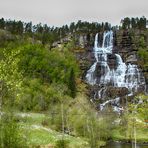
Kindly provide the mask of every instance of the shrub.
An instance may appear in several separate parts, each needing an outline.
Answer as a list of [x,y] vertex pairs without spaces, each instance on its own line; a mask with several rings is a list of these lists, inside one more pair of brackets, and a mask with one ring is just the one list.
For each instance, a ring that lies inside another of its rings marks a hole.
[[64,139],[59,139],[61,140],[57,140],[56,144],[56,148],[68,148],[69,146],[68,145],[69,141]]
[[26,143],[22,134],[20,127],[17,123],[15,119],[12,114],[8,113],[4,113],[1,117],[0,128],[1,129],[0,132],[0,147],[3,148],[23,148],[27,147]]

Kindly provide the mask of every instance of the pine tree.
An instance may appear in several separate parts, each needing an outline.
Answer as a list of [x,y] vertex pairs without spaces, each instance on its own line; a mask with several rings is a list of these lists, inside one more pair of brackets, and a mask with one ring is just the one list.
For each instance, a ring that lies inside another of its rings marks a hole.
[[126,17],[127,18],[124,18],[122,26],[123,29],[130,29],[131,22],[130,18]]
[[75,78],[74,69],[72,68],[70,72],[69,79],[69,80],[68,84],[69,82],[68,86],[70,91],[70,96],[73,98],[77,97],[76,96],[76,85]]
[[132,28],[136,29],[135,28],[137,27],[136,23],[136,19],[135,18],[131,18],[131,24]]
[[4,29],[5,25],[5,21],[4,18],[1,18],[0,21],[0,29]]

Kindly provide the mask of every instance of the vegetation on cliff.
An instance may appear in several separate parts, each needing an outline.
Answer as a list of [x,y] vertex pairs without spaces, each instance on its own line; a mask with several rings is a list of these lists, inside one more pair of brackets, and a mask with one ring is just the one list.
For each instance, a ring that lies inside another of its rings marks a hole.
[[[62,43],[59,47],[53,47],[53,43],[68,35],[100,32],[111,29],[111,25],[108,23],[91,23],[78,21],[77,23],[71,23],[70,26],[56,27],[49,27],[46,25],[38,24],[33,26],[32,23],[25,23],[20,21],[4,20],[3,17],[0,21],[0,103],[0,143],[2,148],[9,147],[23,147],[47,145],[47,147],[49,143],[53,146],[57,147],[61,146],[74,148],[75,147],[89,147],[93,148],[98,147],[104,144],[104,142],[110,139],[130,141],[134,139],[133,133],[137,128],[137,139],[139,142],[143,141],[147,142],[146,134],[147,128],[140,129],[141,126],[145,127],[147,119],[147,103],[146,96],[142,94],[136,97],[134,102],[129,105],[126,112],[121,115],[117,115],[109,108],[103,112],[98,112],[90,102],[87,95],[88,91],[87,86],[82,80],[82,72],[80,68],[80,61],[77,60],[75,54],[80,54],[78,53],[86,50],[76,47],[74,38],[70,38],[70,40]],[[138,42],[135,35],[131,35],[131,40],[135,41],[137,49],[136,50],[140,59],[138,62],[145,71],[147,71],[148,65],[147,60],[148,56],[146,36],[147,31],[144,17],[130,20],[126,18],[123,21],[123,25],[120,29],[126,31],[129,29],[131,32],[135,29],[142,30]],[[138,106],[135,112],[135,107],[140,96],[143,100],[143,103]],[[119,29],[118,27],[114,27],[113,29]],[[25,114],[21,113],[23,112],[28,112]],[[44,138],[40,138],[42,134]],[[30,112],[36,112],[33,114]]]

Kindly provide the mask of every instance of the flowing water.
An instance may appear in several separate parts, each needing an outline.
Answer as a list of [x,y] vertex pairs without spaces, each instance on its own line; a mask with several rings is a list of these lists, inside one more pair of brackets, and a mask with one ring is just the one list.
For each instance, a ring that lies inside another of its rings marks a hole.
[[[103,94],[107,93],[106,92],[107,87],[111,85],[112,87],[119,88],[127,88],[129,92],[128,96],[131,96],[140,89],[142,85],[145,86],[145,81],[143,76],[140,72],[137,65],[129,63],[127,64],[124,62],[120,54],[114,53],[113,52],[113,32],[111,31],[106,31],[108,32],[104,32],[102,45],[100,45],[102,41],[99,41],[99,34],[97,33],[95,37],[93,52],[95,60],[95,61],[87,72],[86,76],[86,80],[90,85],[95,86],[100,86],[100,88],[94,95],[94,100],[98,95],[98,98],[103,98]],[[118,96],[115,98],[110,98],[105,102],[99,105],[101,110],[109,103],[114,104],[117,104],[113,106],[114,111],[118,111],[122,110],[122,107],[119,107],[119,103],[120,97]],[[108,56],[113,54],[116,65],[117,66],[111,69],[109,65]]]

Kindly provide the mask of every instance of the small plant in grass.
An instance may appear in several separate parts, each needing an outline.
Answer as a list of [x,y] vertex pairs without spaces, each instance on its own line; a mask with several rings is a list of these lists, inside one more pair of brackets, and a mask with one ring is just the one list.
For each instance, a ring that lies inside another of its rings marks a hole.
[[69,141],[64,139],[59,139],[61,140],[57,140],[55,148],[69,148]]
[[43,120],[41,124],[44,126],[49,126],[48,120],[44,119],[46,120]]

